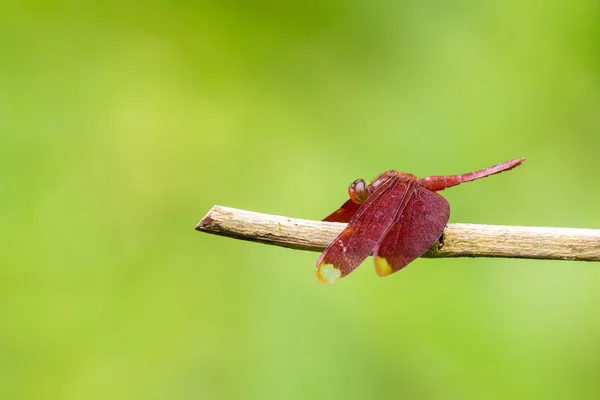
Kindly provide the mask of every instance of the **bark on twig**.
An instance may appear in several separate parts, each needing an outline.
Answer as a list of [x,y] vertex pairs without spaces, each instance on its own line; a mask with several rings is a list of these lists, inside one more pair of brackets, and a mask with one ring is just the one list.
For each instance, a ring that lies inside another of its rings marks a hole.
[[[466,224],[448,224],[440,241],[433,245],[422,257],[492,257],[600,261],[600,230],[586,229],[510,226]],[[205,232],[245,240],[303,250],[323,251],[344,228],[347,224],[296,219],[287,217],[264,214],[215,205],[194,229]]]

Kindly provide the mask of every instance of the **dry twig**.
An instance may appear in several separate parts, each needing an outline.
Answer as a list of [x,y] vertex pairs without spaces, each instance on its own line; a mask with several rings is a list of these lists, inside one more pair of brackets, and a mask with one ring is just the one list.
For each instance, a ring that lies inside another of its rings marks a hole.
[[[600,230],[589,229],[507,226],[466,224],[448,224],[440,241],[432,246],[423,257],[493,257],[600,261]],[[245,240],[303,250],[322,251],[327,247],[346,225],[345,224],[297,219],[253,212],[215,205],[194,229],[205,232]]]

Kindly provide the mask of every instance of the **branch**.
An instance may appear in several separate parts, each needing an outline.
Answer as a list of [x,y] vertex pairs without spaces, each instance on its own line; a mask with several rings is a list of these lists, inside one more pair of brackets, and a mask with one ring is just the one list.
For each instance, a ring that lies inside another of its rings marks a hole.
[[[448,224],[440,241],[434,244],[422,257],[490,257],[600,261],[600,230],[588,229],[508,226],[467,224]],[[258,213],[215,205],[196,226],[195,230],[240,239],[302,250],[323,251],[344,228],[347,224],[306,220]]]

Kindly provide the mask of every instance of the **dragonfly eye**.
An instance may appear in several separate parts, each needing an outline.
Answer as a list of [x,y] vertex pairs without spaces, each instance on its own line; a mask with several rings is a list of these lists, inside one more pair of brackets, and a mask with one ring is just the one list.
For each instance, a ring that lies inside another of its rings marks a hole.
[[353,202],[357,204],[361,204],[365,202],[369,195],[369,191],[367,185],[363,179],[358,179],[352,183],[349,188],[349,195]]

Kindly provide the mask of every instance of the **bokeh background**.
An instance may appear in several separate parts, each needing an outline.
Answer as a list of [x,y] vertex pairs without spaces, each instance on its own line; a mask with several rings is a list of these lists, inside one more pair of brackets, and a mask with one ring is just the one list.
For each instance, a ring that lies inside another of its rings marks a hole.
[[329,287],[318,285],[313,273],[318,254],[238,241],[196,232],[193,225],[215,204],[307,219],[321,219],[346,200],[347,185],[358,177],[369,179],[390,168],[422,176],[463,173],[516,157],[529,157],[519,169],[443,192],[453,208],[450,222],[600,228],[600,184],[600,2],[589,0],[483,2],[387,1],[221,1],[4,1],[0,7],[0,171],[1,180],[0,355],[0,397],[4,399],[214,399],[320,398],[335,399],[395,398],[416,399],[597,398],[600,391],[600,264],[506,259],[421,259],[386,280],[376,276],[370,259],[351,276]]

